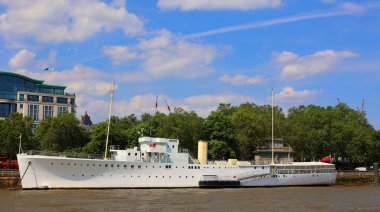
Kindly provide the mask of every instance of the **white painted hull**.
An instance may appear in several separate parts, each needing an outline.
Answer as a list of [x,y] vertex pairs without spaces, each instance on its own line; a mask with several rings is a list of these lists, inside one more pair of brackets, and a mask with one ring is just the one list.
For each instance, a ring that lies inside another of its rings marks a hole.
[[248,180],[241,180],[241,186],[249,186],[258,187],[269,186],[267,187],[274,186],[300,186],[305,185],[303,186],[310,185],[330,185],[335,184],[336,180],[336,172],[334,173],[329,173],[307,174],[294,174],[276,175],[272,175],[274,176],[269,175]]
[[[83,159],[33,155],[17,155],[19,165],[20,177],[24,176],[21,181],[23,189],[56,188],[142,188],[199,187],[199,182],[204,175],[216,175],[225,180],[236,180],[247,173],[254,174],[270,173],[270,166],[263,165],[251,166],[234,166],[212,165],[187,164],[139,162],[105,160]],[[335,182],[336,175],[331,174],[328,176],[320,175],[316,177],[311,177],[306,174],[299,174],[296,178],[292,177],[284,178],[273,178],[268,175],[263,178],[254,178],[241,181],[241,186],[271,186],[331,184]]]

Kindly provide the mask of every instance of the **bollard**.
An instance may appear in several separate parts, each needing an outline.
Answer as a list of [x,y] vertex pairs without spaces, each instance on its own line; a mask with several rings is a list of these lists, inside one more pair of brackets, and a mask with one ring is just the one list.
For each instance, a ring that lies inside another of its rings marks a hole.
[[374,183],[375,185],[379,185],[379,165],[378,163],[374,163]]

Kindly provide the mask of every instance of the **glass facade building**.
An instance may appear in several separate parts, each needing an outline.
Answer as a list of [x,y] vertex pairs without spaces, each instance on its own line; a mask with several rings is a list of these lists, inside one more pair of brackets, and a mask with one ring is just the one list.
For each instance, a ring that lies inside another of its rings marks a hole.
[[[0,72],[0,119],[8,117],[10,113],[17,112],[30,117],[35,121],[34,126],[37,126],[39,122],[47,118],[56,116],[62,113],[69,112],[75,112],[75,94],[71,94],[65,93],[65,86],[61,86],[44,84],[44,81],[30,78],[26,76],[15,73],[7,72]],[[73,109],[68,110],[69,107]]]

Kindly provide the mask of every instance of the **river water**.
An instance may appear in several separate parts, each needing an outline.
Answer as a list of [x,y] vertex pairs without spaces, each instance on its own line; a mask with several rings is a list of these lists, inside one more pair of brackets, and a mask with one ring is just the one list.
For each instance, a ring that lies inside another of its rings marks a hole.
[[380,211],[380,186],[328,186],[324,187],[289,187],[255,188],[209,189],[198,189],[194,188],[188,189],[97,189],[93,190],[81,189],[59,190],[12,190],[4,189],[0,190],[0,211],[104,211],[222,211],[317,211]]

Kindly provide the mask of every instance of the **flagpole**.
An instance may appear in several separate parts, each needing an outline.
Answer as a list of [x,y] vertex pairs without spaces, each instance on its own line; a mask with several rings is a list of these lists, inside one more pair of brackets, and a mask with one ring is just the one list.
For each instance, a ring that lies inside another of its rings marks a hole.
[[274,164],[274,89],[272,89],[272,150],[271,148],[272,154],[272,160],[271,164]]
[[115,84],[113,80],[112,85],[112,87],[111,96],[109,112],[108,123],[107,132],[106,141],[106,145],[104,157],[105,161],[107,158],[108,144],[109,140],[110,126],[111,121],[112,107],[114,91],[114,88]]
[[19,145],[19,154],[21,154],[21,143],[22,139],[22,135],[20,132],[19,140],[20,138]]

